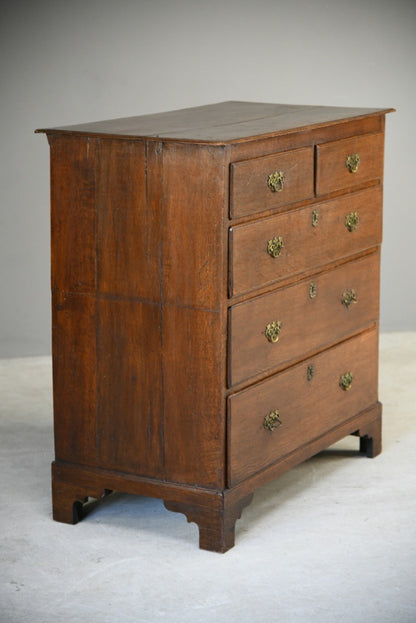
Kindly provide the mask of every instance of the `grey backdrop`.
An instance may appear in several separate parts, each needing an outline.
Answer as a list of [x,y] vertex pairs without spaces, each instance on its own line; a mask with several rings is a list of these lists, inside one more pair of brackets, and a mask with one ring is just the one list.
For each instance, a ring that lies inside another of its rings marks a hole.
[[150,113],[232,99],[303,104],[378,107],[396,107],[398,112],[388,116],[386,138],[384,243],[382,263],[381,330],[416,330],[416,293],[414,271],[414,244],[416,225],[414,186],[416,182],[415,157],[416,4],[416,0],[49,0],[3,0],[0,11],[1,148],[0,173],[0,358],[50,353],[49,270],[49,156],[46,137],[32,134],[35,128]]

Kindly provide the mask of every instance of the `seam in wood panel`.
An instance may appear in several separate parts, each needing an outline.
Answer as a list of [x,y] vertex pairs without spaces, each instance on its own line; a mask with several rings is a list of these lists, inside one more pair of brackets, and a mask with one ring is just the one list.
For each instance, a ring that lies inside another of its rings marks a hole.
[[[140,297],[133,297],[115,294],[98,292],[70,291],[62,290],[59,288],[54,288],[51,293],[59,293],[66,296],[94,297],[100,300],[121,301],[141,303],[148,305],[160,306],[160,301],[156,301]],[[221,308],[215,309],[208,308],[203,306],[193,305],[185,303],[164,301],[164,306],[173,308],[184,309],[221,314]]]
[[[97,296],[98,288],[98,217],[97,194],[97,186],[98,170],[101,154],[101,144],[99,139],[94,139],[95,149],[94,182],[94,231],[95,275],[94,279],[95,283],[95,324],[96,356],[95,383],[96,405],[96,415],[95,419],[96,433],[96,458],[97,464],[101,464],[101,437],[100,432],[101,428],[99,424],[100,416],[99,378],[100,338],[100,322],[99,316],[100,312],[99,307],[99,300]],[[92,140],[88,137],[88,141]]]
[[[166,481],[166,463],[165,440],[165,372],[164,349],[164,340],[163,336],[164,330],[164,304],[163,259],[164,229],[164,211],[159,204],[157,207],[160,217],[160,232],[158,244],[158,253],[159,291],[159,324],[160,346],[160,367],[161,399],[161,416],[160,420],[161,424],[160,438],[161,450],[161,469],[163,481]],[[163,142],[153,143],[152,148],[154,155],[154,167],[158,171],[163,194],[162,206],[164,203],[163,163]],[[149,206],[148,193],[149,189],[148,162],[150,143],[146,140],[145,158],[146,192],[146,204],[148,210],[153,208]]]

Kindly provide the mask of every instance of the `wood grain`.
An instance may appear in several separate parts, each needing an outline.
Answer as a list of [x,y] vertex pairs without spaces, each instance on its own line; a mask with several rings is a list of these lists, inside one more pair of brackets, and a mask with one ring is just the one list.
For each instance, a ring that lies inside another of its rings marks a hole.
[[225,282],[223,274],[224,268],[223,258],[226,251],[223,239],[223,225],[225,201],[224,169],[225,167],[223,149],[210,147],[198,147],[193,145],[166,144],[163,149],[163,238],[162,257],[163,301],[169,303],[213,310],[218,310],[223,299]]
[[85,295],[54,292],[52,300],[52,339],[55,454],[57,460],[94,466],[98,464],[96,419],[97,405],[96,333],[97,311],[94,297]]
[[161,341],[159,332],[160,314],[159,306],[133,301],[100,299],[98,303],[99,313],[98,324],[97,382],[98,386],[98,417],[99,461],[100,467],[149,476],[163,478],[163,421],[161,417],[163,410],[163,399],[161,373]]
[[136,297],[152,301],[160,300],[159,270],[160,210],[155,210],[147,199],[146,158],[146,147],[144,142],[140,141],[123,142],[111,140],[99,142],[97,157],[97,188],[96,195],[97,223],[97,256],[98,288],[99,292],[126,297]]
[[96,284],[95,255],[95,165],[96,141],[87,137],[76,137],[69,140],[61,136],[49,136],[51,159],[51,280],[52,290],[60,290],[70,292],[94,292]]
[[222,342],[219,338],[223,321],[219,313],[167,305],[163,309],[162,329],[163,333],[163,382],[164,404],[164,434],[166,477],[171,481],[183,483],[198,483],[205,487],[223,488],[225,478],[225,401],[223,397],[223,380],[225,361]]

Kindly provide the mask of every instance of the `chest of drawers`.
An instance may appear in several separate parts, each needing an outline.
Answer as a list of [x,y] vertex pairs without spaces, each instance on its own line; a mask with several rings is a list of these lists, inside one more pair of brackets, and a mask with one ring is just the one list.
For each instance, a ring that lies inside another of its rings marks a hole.
[[51,150],[51,261],[55,459],[52,465],[53,517],[60,522],[77,523],[91,500],[118,491],[162,498],[168,510],[181,512],[198,524],[201,548],[224,552],[233,546],[235,524],[257,488],[347,435],[358,435],[360,451],[372,457],[381,451],[381,408],[377,393],[378,328],[384,126],[386,109],[361,109],[228,102],[185,110],[46,130]]

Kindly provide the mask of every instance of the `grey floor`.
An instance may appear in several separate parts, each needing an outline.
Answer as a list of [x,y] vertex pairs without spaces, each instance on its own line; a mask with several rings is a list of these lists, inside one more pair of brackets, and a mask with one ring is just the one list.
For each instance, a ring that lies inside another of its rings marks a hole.
[[32,358],[0,361],[0,466],[1,470],[0,543],[0,622],[63,623],[82,620],[92,622],[176,623],[339,622],[415,623],[416,615],[416,333],[390,333],[381,336],[380,397],[384,405],[383,454],[372,460],[353,454],[359,441],[349,437],[258,491],[236,527],[236,547],[223,556],[197,549],[197,528],[181,515],[165,510],[161,501],[119,494],[105,500],[76,527],[52,522],[50,502],[50,464],[53,453],[50,358]]

